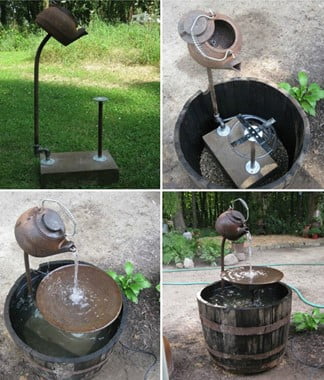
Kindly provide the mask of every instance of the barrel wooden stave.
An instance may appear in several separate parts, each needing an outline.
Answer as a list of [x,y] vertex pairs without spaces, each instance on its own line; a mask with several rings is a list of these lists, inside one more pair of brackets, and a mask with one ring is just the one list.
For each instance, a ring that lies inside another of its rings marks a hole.
[[280,361],[284,353],[288,337],[291,308],[291,290],[285,285],[281,283],[271,284],[278,289],[280,300],[270,306],[257,308],[246,308],[238,309],[213,305],[206,301],[214,289],[220,287],[221,282],[219,281],[203,289],[198,296],[198,301],[199,313],[201,318],[204,337],[209,352],[217,364],[223,368],[230,371],[240,373],[255,373],[264,371],[277,365]]

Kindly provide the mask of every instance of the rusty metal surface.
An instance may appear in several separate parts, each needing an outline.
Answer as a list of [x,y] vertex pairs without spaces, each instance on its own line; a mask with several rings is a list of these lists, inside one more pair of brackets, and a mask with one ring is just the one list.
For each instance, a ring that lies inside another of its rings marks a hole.
[[267,334],[276,330],[285,325],[289,324],[290,318],[290,312],[287,316],[273,323],[266,325],[261,326],[245,327],[239,327],[228,325],[223,324],[225,323],[217,323],[208,319],[202,315],[200,315],[201,323],[205,326],[214,331],[220,332],[224,334],[229,334],[243,336],[247,336],[262,335]]
[[215,228],[218,233],[224,237],[229,240],[235,241],[248,232],[248,228],[245,224],[245,219],[242,213],[236,210],[230,209],[222,213],[217,219],[215,224]]
[[111,324],[119,316],[122,306],[122,297],[121,292],[116,282],[103,271],[101,269],[87,265],[79,264],[78,273],[78,281],[79,287],[84,293],[84,298],[80,303],[74,304],[69,298],[72,293],[74,284],[74,265],[68,265],[57,269],[51,272],[42,280],[37,290],[36,297],[36,304],[46,320],[57,328],[74,333],[85,333],[97,331]]
[[[226,359],[242,360],[246,359],[250,359],[259,360],[266,359],[276,354],[284,351],[287,344],[283,344],[270,351],[264,353],[254,354],[233,354],[221,352],[216,350],[212,348],[207,345],[207,350],[215,356]],[[266,363],[266,368],[269,367],[270,363]],[[261,365],[260,369],[264,368]]]
[[45,257],[60,253],[71,251],[75,249],[74,243],[72,241],[68,241],[65,236],[65,228],[62,220],[59,215],[53,209],[34,207],[24,212],[18,219],[15,226],[15,236],[19,245],[25,253],[37,257]]
[[[214,33],[208,40],[201,44],[200,48],[206,56],[203,56],[194,44],[188,44],[189,52],[193,59],[203,66],[218,69],[229,69],[240,70],[241,61],[238,57],[242,47],[242,35],[238,25],[228,16],[216,13],[214,17]],[[233,53],[225,58],[227,50],[229,50]],[[218,60],[213,60],[207,57],[215,58]]]
[[[209,16],[207,12],[200,10],[194,10],[189,12],[182,16],[178,23],[178,32],[182,39],[188,43],[193,44],[194,42],[191,35],[191,29],[193,24],[195,20],[198,16],[203,15]],[[209,20],[206,18],[200,18],[197,22],[193,30],[197,43],[203,43],[210,39],[213,35],[215,26],[213,20]]]
[[66,46],[73,42],[79,38],[87,34],[84,28],[76,29],[76,23],[74,18],[70,12],[66,9],[58,6],[52,6],[45,9],[37,15],[36,19],[36,23],[44,29],[48,33],[58,41]]
[[250,266],[244,266],[225,270],[221,274],[221,278],[226,281],[234,284],[245,285],[264,285],[278,282],[283,278],[283,273],[276,269],[268,267],[262,266],[252,266],[252,273],[256,274],[250,278]]

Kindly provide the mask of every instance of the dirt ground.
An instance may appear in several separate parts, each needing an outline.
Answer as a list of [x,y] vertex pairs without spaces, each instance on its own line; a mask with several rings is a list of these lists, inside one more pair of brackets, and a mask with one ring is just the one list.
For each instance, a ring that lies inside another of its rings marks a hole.
[[[15,192],[3,190],[0,194],[0,239],[1,243],[0,258],[0,326],[0,380],[35,380],[31,367],[11,339],[4,325],[3,316],[3,307],[7,293],[16,280],[24,271],[23,253],[16,242],[14,234],[14,225],[20,214],[29,208],[40,204],[42,199],[53,198],[60,201],[71,210],[78,224],[78,233],[73,240],[78,248],[79,259],[92,263],[103,269],[112,269],[122,274],[124,263],[129,260],[134,264],[136,272],[142,272],[150,281],[154,287],[143,291],[137,305],[130,302],[126,327],[121,336],[120,341],[132,348],[153,352],[159,360],[149,374],[148,379],[159,379],[159,361],[160,311],[159,294],[155,289],[155,285],[159,283],[160,265],[160,244],[159,240],[160,222],[160,192],[88,192],[68,191],[60,192],[23,191]],[[153,361],[151,356],[126,350],[117,342],[107,363],[95,378],[97,380],[142,380],[145,372]],[[31,258],[31,268],[37,268],[41,262],[63,259],[72,259],[70,254],[61,254],[45,259]]]
[[[232,17],[240,26],[243,37],[243,46],[241,54],[242,61],[242,68],[240,74],[227,70],[213,70],[215,82],[239,76],[246,77],[253,77],[277,83],[285,80],[293,84],[299,70],[303,70],[309,73],[311,81],[315,81],[323,87],[324,83],[324,56],[320,53],[324,42],[323,24],[324,12],[324,4],[317,0],[274,0],[270,1],[258,0],[252,2],[241,0],[230,0],[218,3],[212,0],[202,0],[198,2],[194,0],[181,1],[163,0],[163,142],[164,188],[192,188],[196,187],[191,181],[178,160],[174,147],[174,127],[178,116],[187,99],[198,91],[207,89],[207,78],[205,69],[193,60],[189,55],[186,44],[178,35],[177,24],[180,17],[190,10],[195,9],[214,10]],[[311,145],[303,166],[291,184],[291,188],[324,188],[324,176],[321,169],[324,156],[324,131],[323,127],[324,119],[324,100],[318,104],[317,118],[309,117],[311,128]]]
[[[216,366],[209,355],[205,345],[198,313],[196,295],[205,285],[188,285],[184,286],[166,285],[163,288],[163,333],[170,340],[175,369],[171,380],[183,380],[189,378],[193,380],[208,379],[219,379],[248,380],[254,378],[262,380],[284,379],[291,380],[303,380],[308,379],[319,380],[324,378],[323,360],[322,369],[310,367],[299,362],[296,358],[306,359],[306,355],[300,356],[306,347],[311,347],[314,340],[311,335],[300,342],[300,337],[295,338],[295,334],[290,333],[287,349],[282,362],[275,368],[267,372],[252,376],[241,376],[228,373]],[[276,267],[284,273],[283,282],[297,287],[308,301],[323,305],[324,295],[324,289],[323,266],[296,266],[289,265]],[[282,248],[267,250],[256,250],[253,254],[252,262],[257,265],[274,263],[278,264],[315,263],[324,263],[324,247],[310,247],[306,248]],[[204,282],[211,283],[219,279],[219,268],[214,268],[216,270],[163,273],[163,282]],[[297,311],[310,312],[312,308],[301,301],[293,291],[292,308],[292,313]],[[323,331],[321,331],[321,338],[317,337],[317,341],[322,343],[314,349],[317,356],[317,363],[322,360],[324,337]]]

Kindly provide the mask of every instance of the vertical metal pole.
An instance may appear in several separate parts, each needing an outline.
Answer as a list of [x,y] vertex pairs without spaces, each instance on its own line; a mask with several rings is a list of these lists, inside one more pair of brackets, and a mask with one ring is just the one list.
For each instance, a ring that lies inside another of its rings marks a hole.
[[209,89],[212,103],[213,109],[215,115],[218,115],[218,110],[217,101],[213,78],[212,69],[208,67],[207,70],[208,79],[209,85]]
[[31,277],[30,273],[29,258],[28,254],[25,251],[24,254],[24,259],[26,275],[28,291],[28,293],[31,297],[33,296],[32,287]]
[[39,65],[41,53],[45,45],[52,35],[48,34],[47,34],[40,44],[37,50],[35,58],[34,67],[34,153],[37,154],[39,153]]
[[250,141],[251,153],[251,159],[250,157],[251,165],[251,169],[254,169],[255,165],[255,152],[256,154],[255,147],[255,143],[254,141]]
[[98,102],[98,157],[101,158],[102,154],[102,146],[103,128],[103,102]]

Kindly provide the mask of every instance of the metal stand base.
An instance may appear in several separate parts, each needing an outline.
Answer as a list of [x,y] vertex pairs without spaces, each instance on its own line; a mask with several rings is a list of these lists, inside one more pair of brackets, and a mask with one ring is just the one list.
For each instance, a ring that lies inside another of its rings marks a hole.
[[218,127],[216,130],[217,134],[222,137],[224,137],[228,136],[231,130],[231,128],[227,125],[225,123],[225,127]]
[[[238,188],[244,189],[249,188],[252,186],[256,186],[258,182],[275,170],[278,166],[274,160],[269,155],[263,158],[258,159],[260,169],[255,173],[249,173],[246,168],[246,160],[236,154],[226,139],[218,134],[216,129],[203,136],[203,140],[211,152]],[[237,118],[233,118],[225,124],[231,131],[235,124],[239,122]],[[257,148],[263,151],[262,147]],[[248,149],[246,154],[249,154]]]
[[251,161],[248,161],[245,166],[245,169],[248,173],[254,175],[252,174],[257,174],[260,170],[261,169],[260,165],[256,160],[254,163],[253,168],[252,165]]
[[103,162],[107,160],[107,157],[104,155],[103,154],[100,158],[98,155],[94,155],[96,156],[93,156],[93,160],[100,162]]
[[71,187],[75,187],[87,185],[109,185],[118,181],[119,177],[119,170],[114,160],[108,151],[103,151],[101,158],[105,156],[105,160],[95,160],[94,158],[98,153],[94,151],[89,152],[76,152],[54,153],[51,154],[51,158],[55,161],[52,165],[46,165],[41,162],[40,167],[41,184],[44,188],[52,182],[66,184]]

